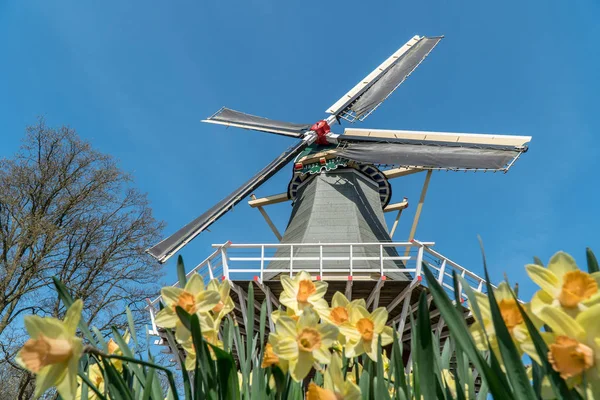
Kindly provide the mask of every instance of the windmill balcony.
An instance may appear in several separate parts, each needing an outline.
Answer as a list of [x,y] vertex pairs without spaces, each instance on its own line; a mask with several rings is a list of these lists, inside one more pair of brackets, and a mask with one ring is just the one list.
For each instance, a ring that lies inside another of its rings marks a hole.
[[[389,313],[388,324],[397,329],[402,340],[406,342],[410,340],[410,315],[416,312],[420,292],[428,292],[422,268],[426,265],[451,298],[456,298],[452,277],[454,273],[461,275],[473,290],[479,292],[485,291],[485,279],[449,259],[433,249],[434,243],[414,240],[410,242],[366,243],[300,243],[292,244],[276,243],[244,244],[231,242],[213,245],[214,252],[186,274],[198,273],[207,281],[211,279],[229,280],[232,285],[231,297],[236,305],[234,316],[242,329],[246,324],[247,296],[246,289],[251,281],[254,288],[255,309],[260,310],[261,302],[266,301],[269,314],[280,306],[278,299],[282,290],[278,276],[268,279],[263,277],[284,274],[294,275],[302,270],[309,272],[317,280],[327,281],[329,286],[326,298],[329,302],[336,291],[342,292],[350,299],[364,298],[369,309],[385,306]],[[160,297],[148,302],[151,322],[150,334],[159,337],[155,344],[166,345],[164,331],[153,323]],[[444,338],[447,334],[444,322],[429,295],[432,325]],[[459,285],[458,297],[462,304],[466,321],[469,325],[473,320],[464,288]],[[411,276],[409,280],[395,280],[388,277],[400,272]],[[359,267],[367,261],[370,266],[375,260],[379,269]],[[294,252],[294,248],[299,246],[311,251]],[[271,331],[275,328],[270,320],[266,330]],[[269,268],[270,263],[276,263],[277,269]],[[333,246],[337,251],[322,251]],[[275,256],[282,253],[288,255],[284,257]],[[281,248],[288,248],[288,252],[282,252]],[[302,268],[294,267],[301,262]],[[340,264],[348,265],[341,269]],[[298,258],[293,254],[302,254]],[[312,267],[306,268],[308,262]]]

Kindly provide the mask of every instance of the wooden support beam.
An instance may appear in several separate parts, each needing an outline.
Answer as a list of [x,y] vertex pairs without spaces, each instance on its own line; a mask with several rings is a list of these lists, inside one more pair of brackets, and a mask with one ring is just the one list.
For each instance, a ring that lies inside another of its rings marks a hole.
[[287,201],[289,200],[287,193],[282,193],[278,194],[260,198],[253,199],[247,202],[251,207],[255,208]]
[[383,286],[385,282],[385,279],[380,278],[377,282],[374,288],[371,293],[367,299],[366,304],[367,308],[368,308],[372,305],[370,304],[374,304],[373,309],[377,308],[378,303],[379,299],[380,291]]
[[[410,241],[414,238],[420,217],[429,184],[432,173],[432,170],[428,170],[425,179],[418,204],[408,240]],[[407,247],[404,255],[407,256],[410,251],[410,247]]]
[[392,204],[388,204],[383,210],[385,212],[401,211],[407,208],[409,204],[407,198],[405,197],[402,202],[400,202]]
[[349,279],[346,284],[345,295],[348,300],[351,301],[352,295],[352,287],[353,281],[350,279]]
[[424,171],[424,169],[419,168],[401,167],[400,168],[396,168],[383,171],[382,171],[384,175],[385,175],[387,179],[391,179],[409,175],[420,172]]
[[[282,239],[282,236],[277,229],[270,218],[267,213],[262,206],[257,206],[257,207],[259,211],[262,215],[272,231],[279,241],[283,240]],[[256,200],[256,196],[252,193],[250,196],[252,200]]]
[[414,287],[416,287],[419,283],[418,279],[413,279],[406,288],[399,293],[394,300],[391,301],[387,307],[388,312],[392,310],[406,297],[410,295]]

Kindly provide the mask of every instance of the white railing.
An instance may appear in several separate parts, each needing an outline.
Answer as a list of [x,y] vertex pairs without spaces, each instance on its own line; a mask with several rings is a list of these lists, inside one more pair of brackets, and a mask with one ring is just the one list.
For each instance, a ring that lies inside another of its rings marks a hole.
[[[265,274],[288,274],[292,276],[301,270],[316,275],[316,279],[325,280],[347,276],[350,281],[354,278],[377,280],[390,274],[407,273],[413,277],[413,284],[424,284],[422,277],[422,265],[427,265],[437,280],[452,299],[454,298],[453,271],[463,277],[472,289],[479,292],[485,292],[485,280],[477,275],[432,249],[434,242],[422,242],[415,240],[409,242],[367,243],[352,243],[234,244],[230,242],[213,246],[214,252],[185,275],[189,277],[197,271],[206,281],[213,279],[239,281],[248,281],[255,280],[262,284]],[[159,335],[154,319],[160,297],[148,302],[152,326],[150,334]],[[356,267],[366,262],[377,263],[378,268],[366,268]],[[463,289],[459,284],[459,297],[463,303],[468,301]],[[269,268],[270,263],[276,263],[277,268]],[[179,286],[177,281],[173,286]]]

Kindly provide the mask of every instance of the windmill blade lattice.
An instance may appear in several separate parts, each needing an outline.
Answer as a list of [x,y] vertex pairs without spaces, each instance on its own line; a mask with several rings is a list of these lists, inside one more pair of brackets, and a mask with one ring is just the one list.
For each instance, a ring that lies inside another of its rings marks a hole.
[[170,257],[232,208],[264,183],[276,173],[284,167],[306,148],[311,143],[307,140],[304,140],[291,147],[275,159],[244,184],[203,214],[192,221],[159,243],[148,249],[147,252],[162,263],[168,260]]

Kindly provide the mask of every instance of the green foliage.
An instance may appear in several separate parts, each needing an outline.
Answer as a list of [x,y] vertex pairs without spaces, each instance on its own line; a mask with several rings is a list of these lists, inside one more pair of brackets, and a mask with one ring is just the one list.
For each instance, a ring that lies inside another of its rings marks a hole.
[[[489,308],[494,338],[483,331],[488,348],[483,351],[478,347],[465,321],[463,303],[460,293],[465,293],[471,311],[478,321],[483,321],[483,309],[476,294],[463,277],[453,273],[455,299],[451,300],[426,264],[422,266],[428,289],[421,293],[414,320],[410,317],[412,355],[407,366],[401,339],[394,329],[392,344],[383,349],[380,335],[377,342],[377,360],[373,361],[365,354],[355,358],[341,357],[342,375],[346,382],[354,380],[364,400],[457,399],[486,399],[490,395],[496,399],[540,399],[544,391],[551,390],[559,399],[583,399],[582,393],[570,387],[553,368],[547,357],[549,348],[531,317],[512,293],[541,364],[532,361],[529,371],[506,323],[488,276],[486,261],[483,259]],[[165,395],[161,386],[161,378],[168,381],[166,398],[177,400],[181,396],[187,400],[212,399],[216,400],[235,399],[304,399],[307,392],[307,382],[296,382],[277,364],[263,368],[262,363],[265,351],[268,312],[266,303],[254,303],[254,284],[249,282],[245,307],[245,332],[241,330],[230,315],[223,319],[220,332],[221,346],[206,342],[199,314],[189,314],[178,305],[175,310],[180,322],[190,333],[196,356],[193,370],[187,371],[183,350],[177,353],[183,385],[178,391],[171,371],[155,363],[149,353],[146,360],[141,359],[137,335],[128,309],[129,331],[125,338],[114,328],[111,336],[122,353],[109,353],[109,347],[97,328],[90,329],[82,320],[79,327],[88,345],[80,362],[81,398],[136,400],[163,399]],[[432,301],[447,327],[444,336],[431,325],[430,307]],[[311,381],[324,388],[331,386],[331,377],[320,366]],[[65,286],[55,279],[55,285],[60,298],[67,307],[74,302]],[[587,249],[588,272],[597,272],[598,264],[592,252]],[[93,368],[100,369],[105,385],[99,386],[89,377]],[[171,348],[178,348],[173,332],[167,328],[166,337]],[[181,258],[177,263],[181,282],[186,282]],[[255,325],[255,313],[258,309],[259,315]],[[129,334],[134,343],[126,341]]]

